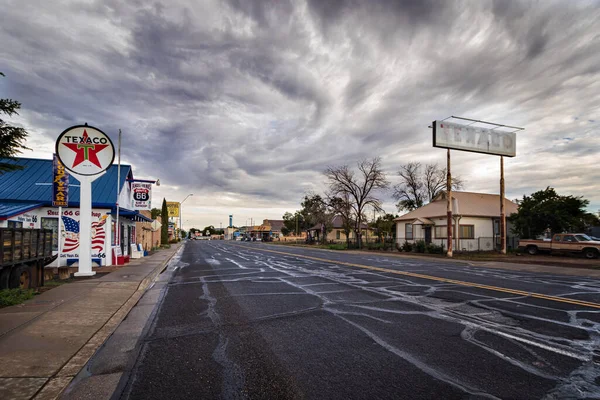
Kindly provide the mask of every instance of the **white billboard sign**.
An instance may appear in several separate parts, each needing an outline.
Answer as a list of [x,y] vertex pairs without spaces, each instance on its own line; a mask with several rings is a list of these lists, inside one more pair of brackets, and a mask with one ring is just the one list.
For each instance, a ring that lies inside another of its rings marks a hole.
[[135,181],[131,183],[131,197],[130,202],[132,210],[151,210],[151,196],[152,184],[143,182],[135,182]]
[[516,155],[516,133],[478,127],[470,126],[444,121],[434,121],[433,126],[433,146],[437,147],[481,153],[513,157]]

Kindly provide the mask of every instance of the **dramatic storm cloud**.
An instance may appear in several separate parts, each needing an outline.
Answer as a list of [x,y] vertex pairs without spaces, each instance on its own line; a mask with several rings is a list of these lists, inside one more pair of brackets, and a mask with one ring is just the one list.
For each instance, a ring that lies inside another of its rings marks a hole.
[[[456,115],[525,127],[518,137],[517,157],[506,161],[507,197],[515,198],[552,185],[561,193],[580,195],[591,200],[591,211],[600,208],[600,125],[600,6],[599,2],[444,1],[274,0],[186,1],[170,2],[116,1],[57,2],[0,0],[0,69],[8,76],[0,81],[0,96],[19,99],[25,107],[17,122],[30,129],[29,155],[50,158],[55,137],[68,126],[85,122],[103,129],[115,140],[119,127],[123,132],[123,161],[132,164],[137,178],[160,178],[162,184],[154,193],[156,207],[163,196],[176,201],[195,193],[186,203],[185,225],[225,224],[230,213],[241,226],[247,219],[280,218],[285,210],[295,210],[304,192],[324,190],[324,167],[355,162],[365,157],[381,156],[393,184],[399,165],[413,161],[445,163],[445,151],[431,147],[430,121]],[[499,193],[498,157],[454,152],[454,172],[466,179],[466,190]],[[391,193],[386,193],[386,208],[394,212]]]

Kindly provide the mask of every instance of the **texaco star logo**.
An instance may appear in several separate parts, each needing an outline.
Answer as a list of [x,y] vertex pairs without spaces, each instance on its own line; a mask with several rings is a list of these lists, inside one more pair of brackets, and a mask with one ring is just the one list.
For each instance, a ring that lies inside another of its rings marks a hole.
[[109,137],[102,131],[86,124],[71,127],[62,132],[57,139],[55,147],[56,153],[58,158],[67,170],[71,173],[86,176],[94,176],[100,174],[108,168],[114,162],[115,151],[114,147]]
[[64,143],[62,144],[77,153],[74,161],[72,167],[73,168],[80,164],[84,161],[88,161],[102,169],[102,167],[97,157],[97,153],[110,146],[106,144],[94,144],[88,135],[85,129],[82,137],[83,141],[79,143]]

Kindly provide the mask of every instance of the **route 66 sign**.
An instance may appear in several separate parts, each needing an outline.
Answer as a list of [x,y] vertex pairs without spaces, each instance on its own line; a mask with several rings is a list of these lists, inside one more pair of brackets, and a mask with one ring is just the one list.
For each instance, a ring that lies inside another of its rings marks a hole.
[[131,182],[131,198],[130,200],[132,210],[151,210],[151,183],[137,182]]

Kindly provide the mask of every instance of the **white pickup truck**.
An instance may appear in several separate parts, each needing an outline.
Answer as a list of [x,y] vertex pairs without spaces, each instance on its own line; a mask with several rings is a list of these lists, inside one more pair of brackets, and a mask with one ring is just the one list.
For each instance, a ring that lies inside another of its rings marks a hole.
[[542,240],[519,240],[519,250],[535,256],[538,252],[563,253],[579,253],[583,254],[585,258],[591,259],[596,258],[600,255],[600,241],[597,241],[585,234],[577,233],[570,233],[568,234],[555,234],[550,241]]

